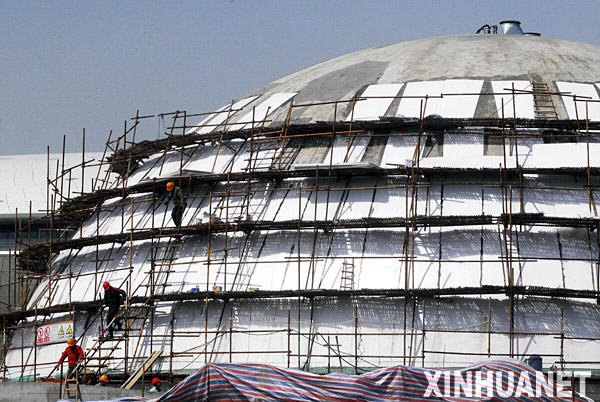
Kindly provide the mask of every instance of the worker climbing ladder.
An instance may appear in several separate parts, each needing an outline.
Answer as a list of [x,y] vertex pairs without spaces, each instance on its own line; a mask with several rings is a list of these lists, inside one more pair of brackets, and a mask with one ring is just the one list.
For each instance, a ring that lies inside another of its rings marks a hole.
[[[162,273],[168,275],[169,269],[169,263],[156,264],[165,269],[160,269],[155,273],[148,276],[148,284],[140,283],[136,289],[132,291],[132,296],[142,287],[146,286],[146,298],[143,304],[131,306],[129,299],[109,324],[100,332],[98,337],[90,348],[86,348],[85,358],[78,366],[84,367],[87,373],[91,372],[92,374],[99,375],[101,371],[106,371],[109,366],[109,361],[115,359],[114,355],[116,351],[124,347],[125,351],[125,355],[129,355],[128,351],[130,338],[138,339],[138,344],[135,349],[137,354],[139,347],[139,343],[143,337],[143,332],[149,317],[153,314],[153,307],[151,300],[156,286],[155,283],[167,283],[166,277],[159,280],[153,275],[160,276]],[[165,248],[166,257],[158,260],[172,262],[175,258],[177,246],[181,245],[179,238],[174,241],[167,244],[153,246],[156,248]],[[121,335],[108,340],[105,336],[108,331],[109,326],[114,324],[116,319],[124,319],[125,325]],[[126,358],[124,370],[128,373],[127,360]],[[95,319],[102,319],[102,310]],[[151,259],[156,259],[153,253]],[[97,363],[91,364],[92,361],[97,361]],[[109,342],[113,343],[107,346]]]
[[[148,319],[153,313],[154,306],[149,303],[154,291],[153,281],[149,279],[149,283],[146,292],[147,298],[143,304],[138,306],[134,306],[126,305],[115,318],[116,319],[122,314],[125,320],[125,327],[122,334],[112,339],[105,339],[106,328],[100,335],[93,346],[87,350],[85,360],[86,368],[96,368],[95,373],[99,374],[101,370],[106,369],[110,360],[114,358],[114,353],[121,348],[122,344],[127,350],[129,338],[135,338],[140,342]],[[179,239],[174,243],[170,243],[166,245],[156,245],[153,247],[166,247],[169,261],[173,261],[177,247],[172,247],[179,244]],[[99,362],[95,365],[88,365],[89,360],[96,360]],[[168,264],[161,263],[160,266],[164,266],[168,272],[169,267]],[[107,342],[113,342],[112,346],[104,347]],[[130,371],[125,362],[125,372]],[[139,284],[138,289],[144,285]],[[160,275],[162,270],[157,273]],[[101,353],[106,350],[105,354]],[[136,350],[140,349],[136,346]],[[166,280],[161,282],[166,283]]]

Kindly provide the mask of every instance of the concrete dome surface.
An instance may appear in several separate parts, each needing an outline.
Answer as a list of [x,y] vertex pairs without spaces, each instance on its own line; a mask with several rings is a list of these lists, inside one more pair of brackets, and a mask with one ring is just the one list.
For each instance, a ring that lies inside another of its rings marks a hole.
[[[220,109],[226,111],[230,105],[233,111],[226,116],[225,112],[203,120],[199,125],[210,125],[194,131],[205,133],[223,128],[228,129],[248,128],[249,124],[238,124],[250,121],[253,113],[255,121],[265,120],[264,127],[282,124],[287,118],[288,107],[292,101],[294,105],[341,101],[336,107],[335,120],[376,119],[381,116],[419,117],[415,110],[418,99],[411,101],[409,97],[439,96],[443,94],[483,94],[471,97],[472,105],[456,104],[443,113],[430,103],[427,114],[439,114],[443,117],[482,118],[499,116],[501,107],[499,96],[493,101],[486,94],[506,92],[514,85],[515,91],[532,91],[534,86],[542,86],[536,89],[556,94],[577,95],[598,101],[598,89],[596,85],[600,80],[600,47],[559,39],[525,35],[479,35],[454,35],[422,39],[363,50],[326,61],[281,78],[252,91],[235,102]],[[306,123],[334,120],[334,107],[328,104],[306,108],[295,108],[289,117],[292,123]],[[558,118],[575,119],[576,113],[567,96],[555,97],[555,111]],[[538,116],[533,107],[533,100],[520,95],[517,117],[533,118]],[[590,105],[590,119],[600,120],[600,103]],[[357,104],[347,101],[354,97],[365,98]],[[469,97],[455,98],[454,103],[465,101]],[[365,113],[361,108],[373,109]],[[364,101],[373,96],[370,102]]]
[[352,95],[364,85],[375,84],[454,79],[516,80],[520,79],[535,80],[540,78],[549,81],[598,82],[600,75],[600,47],[559,39],[521,35],[484,35],[464,34],[420,39],[367,49],[341,56],[318,64],[281,78],[248,94],[254,95],[272,92],[298,92],[298,102],[333,100]]

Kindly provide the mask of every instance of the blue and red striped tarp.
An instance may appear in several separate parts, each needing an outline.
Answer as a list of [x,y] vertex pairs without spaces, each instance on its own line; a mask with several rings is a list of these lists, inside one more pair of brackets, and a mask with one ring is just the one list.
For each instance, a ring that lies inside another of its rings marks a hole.
[[417,401],[425,399],[458,401],[477,400],[534,400],[538,401],[571,400],[585,401],[590,400],[579,394],[572,395],[568,388],[554,383],[541,373],[515,360],[491,360],[459,370],[438,370],[401,366],[386,368],[359,375],[339,374],[319,375],[297,370],[257,364],[208,364],[188,377],[157,400],[161,402],[248,400],[338,401],[356,400],[373,401],[390,400]]
[[156,402],[176,402],[250,400],[272,401],[277,400],[302,401],[376,401],[389,400],[420,401],[426,399],[449,401],[495,400],[536,401],[591,401],[582,394],[572,394],[569,388],[555,383],[541,372],[536,372],[529,366],[513,359],[484,361],[460,370],[441,370],[399,366],[381,369],[360,375],[340,374],[319,375],[295,369],[285,369],[261,364],[230,364],[218,363],[206,365],[157,399],[131,398],[114,399],[113,402],[151,401]]

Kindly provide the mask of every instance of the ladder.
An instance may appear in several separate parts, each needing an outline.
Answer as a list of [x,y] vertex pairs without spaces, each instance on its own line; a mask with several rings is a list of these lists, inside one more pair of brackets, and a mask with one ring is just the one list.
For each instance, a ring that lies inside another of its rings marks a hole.
[[299,141],[288,140],[284,140],[277,151],[272,158],[273,160],[270,167],[270,170],[285,170],[289,169],[293,162],[296,158],[300,152],[302,148],[302,143]]
[[[151,306],[147,305],[135,306],[124,307],[121,315],[115,318],[121,318],[125,323],[122,334],[116,335],[113,339],[106,338],[107,328],[101,333],[93,345],[87,349],[85,360],[85,369],[91,369],[90,372],[99,375],[102,370],[106,370],[109,365],[109,361],[117,359],[114,355],[116,351],[121,349],[122,342],[128,342],[133,333],[142,331],[137,322],[141,320],[145,321]],[[137,314],[131,314],[133,310],[137,310]],[[90,364],[91,361],[97,361],[97,364]],[[142,335],[134,334],[133,337]],[[107,346],[104,345],[104,344],[113,343]],[[105,354],[102,354],[103,350]]]
[[550,92],[547,83],[544,81],[533,81],[532,86],[534,101],[534,109],[536,118],[545,119],[557,120],[558,117],[556,111],[555,106],[552,99],[552,96],[548,94]]
[[[79,384],[79,374],[75,371],[72,377],[64,379],[64,382],[61,396],[61,400],[66,398],[76,401],[81,401],[81,394]],[[71,393],[73,390],[74,394],[72,396]]]
[[[122,312],[114,319],[122,318],[125,323],[123,333],[116,336],[112,339],[108,339],[104,336],[108,331],[108,327],[101,333],[93,345],[87,349],[84,361],[86,369],[89,368],[96,369],[91,371],[98,375],[109,366],[110,361],[120,359],[114,354],[124,346],[125,352],[125,362],[131,355],[127,353],[128,343],[131,338],[137,338],[139,344],[142,340],[143,336],[143,332],[149,317],[154,314],[154,307],[150,302],[149,292],[153,293],[154,289],[150,289],[151,286],[160,287],[160,284],[156,285],[149,283],[146,287],[145,295],[148,297],[143,304],[134,306],[124,306]],[[155,249],[162,248],[166,250],[161,258],[157,260],[172,262],[175,258],[176,248],[180,246],[179,239],[175,243],[171,242],[161,245],[153,245]],[[159,279],[154,282],[166,283],[170,267],[165,263],[155,274]],[[145,286],[141,283],[132,294],[135,294],[139,288]],[[98,362],[97,364],[89,364],[89,362],[94,360]],[[161,275],[165,275],[164,280],[160,280]],[[134,349],[137,353],[138,346]],[[151,258],[156,259],[153,255]]]
[[350,263],[345,260],[342,262],[341,279],[340,290],[354,290],[354,259],[353,257]]

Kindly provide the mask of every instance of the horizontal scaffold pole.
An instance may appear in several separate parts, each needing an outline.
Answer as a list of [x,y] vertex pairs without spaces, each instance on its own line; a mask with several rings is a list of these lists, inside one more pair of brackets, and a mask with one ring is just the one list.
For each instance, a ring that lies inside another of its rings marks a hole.
[[278,230],[282,231],[304,229],[315,229],[330,232],[336,230],[374,228],[388,228],[412,226],[417,227],[455,227],[498,224],[507,225],[526,225],[568,227],[580,227],[594,229],[598,227],[599,222],[598,218],[583,218],[547,217],[540,213],[533,214],[527,213],[520,214],[516,213],[508,215],[504,214],[499,216],[485,215],[437,216],[417,216],[409,218],[396,217],[382,218],[366,218],[342,220],[311,220],[261,221],[243,220],[231,222],[223,222],[217,221],[181,227],[174,227],[134,230],[134,233],[126,232],[65,240],[48,243],[40,243],[24,249],[19,254],[20,268],[35,272],[44,272],[51,253],[57,253],[63,250],[73,249],[111,243],[123,243],[158,238],[203,235],[210,233],[220,233],[243,232],[247,234],[257,231]]
[[[182,180],[186,187],[223,182],[231,183],[246,182],[250,179],[260,181],[276,181],[293,178],[313,178],[317,176],[317,170],[319,177],[331,173],[332,177],[362,176],[371,177],[384,177],[405,176],[417,174],[427,177],[442,176],[446,178],[454,176],[476,176],[497,178],[499,168],[409,168],[405,167],[391,168],[381,168],[376,166],[338,167],[319,166],[300,170],[271,170],[265,171],[204,174],[190,172],[182,177],[164,178],[151,181],[146,181],[127,187],[122,188],[102,189],[95,192],[81,195],[64,202],[54,217],[54,227],[60,227],[73,223],[78,224],[95,212],[98,205],[111,198],[127,196],[131,194],[150,193],[163,188],[165,183],[176,178]],[[501,169],[506,178],[517,178],[522,174],[555,175],[586,176],[588,171],[587,167],[535,168],[526,168],[520,167]],[[592,176],[600,175],[600,168],[592,167],[588,172]],[[518,189],[518,182],[513,186]]]
[[[421,120],[416,118],[402,118],[389,117],[370,121],[355,121],[351,122],[341,121],[335,123],[337,132],[357,130],[371,131],[375,133],[387,133],[391,130],[400,130],[404,132],[416,132],[420,130],[432,132],[471,127],[484,128],[510,128],[578,130],[586,126],[586,120],[562,120],[537,118],[533,119],[525,119],[521,118],[513,119],[488,118],[482,119],[434,118]],[[254,129],[243,129],[241,130],[217,130],[211,133],[189,133],[182,135],[173,135],[153,141],[142,141],[133,145],[129,148],[118,150],[107,159],[110,164],[110,170],[118,174],[130,171],[123,166],[136,166],[139,161],[154,153],[163,152],[174,145],[181,146],[198,145],[198,143],[236,139],[247,139],[256,134]],[[260,135],[267,137],[278,137],[284,129],[288,136],[319,133],[323,135],[330,135],[332,122],[320,122],[301,124],[295,124],[273,126],[263,129]],[[588,122],[588,130],[600,130],[600,122]]]
[[[482,286],[480,287],[437,288],[429,289],[366,289],[346,290],[324,289],[284,290],[268,290],[211,292],[190,292],[159,294],[150,297],[140,296],[134,296],[129,299],[131,305],[152,304],[159,302],[192,301],[218,300],[255,299],[293,298],[297,297],[314,298],[349,297],[403,297],[412,298],[435,297],[470,295],[517,295],[543,297],[551,297],[581,299],[600,299],[600,292],[591,290],[570,289],[527,286]],[[55,305],[50,307],[19,311],[4,314],[6,325],[12,325],[26,318],[75,311],[97,311],[101,306],[101,301],[91,301]]]

